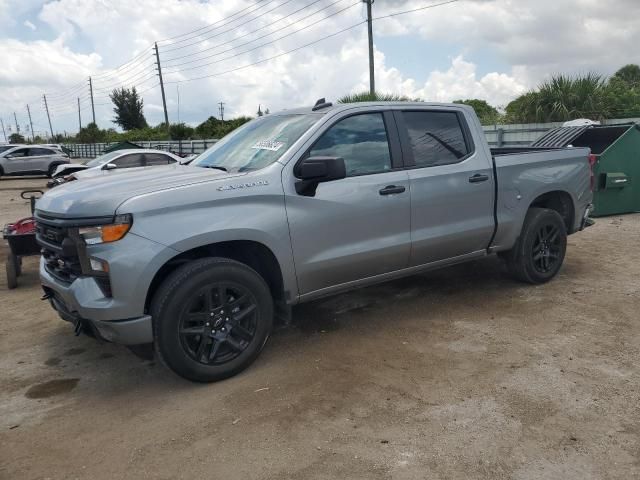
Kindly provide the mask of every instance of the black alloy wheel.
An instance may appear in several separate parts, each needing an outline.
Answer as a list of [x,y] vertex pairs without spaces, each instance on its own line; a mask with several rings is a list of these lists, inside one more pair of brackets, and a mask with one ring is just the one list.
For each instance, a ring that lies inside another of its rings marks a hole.
[[179,329],[180,341],[186,353],[193,359],[200,363],[207,365],[218,365],[226,363],[238,357],[249,345],[256,335],[256,315],[257,301],[251,292],[243,286],[226,282],[209,285],[195,294],[184,310],[180,318]]
[[538,272],[545,274],[555,269],[560,258],[562,245],[560,228],[556,225],[552,224],[548,224],[541,227],[538,231],[533,244],[532,255],[533,265]]
[[527,212],[520,235],[514,247],[500,255],[506,260],[508,268],[514,277],[525,282],[535,284],[545,283],[557,275],[563,263],[566,251],[567,241],[567,233],[565,224],[563,219],[557,211],[543,208],[532,207]]
[[255,270],[244,264],[227,258],[209,257],[190,261],[173,271],[162,283],[155,294],[151,304],[150,312],[153,323],[154,347],[163,363],[180,376],[197,382],[210,382],[230,377],[245,369],[257,358],[267,341],[273,327],[273,300],[271,292],[264,279]]

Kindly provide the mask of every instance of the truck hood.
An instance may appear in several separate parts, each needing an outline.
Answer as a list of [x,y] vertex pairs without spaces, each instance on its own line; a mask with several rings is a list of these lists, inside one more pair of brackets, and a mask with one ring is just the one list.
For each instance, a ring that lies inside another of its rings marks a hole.
[[244,175],[247,173],[227,173],[219,170],[176,164],[143,168],[134,171],[116,170],[94,177],[67,183],[48,191],[42,198],[37,201],[36,207],[39,212],[60,218],[75,218],[109,216],[114,214],[118,206],[127,200],[136,196],[167,189],[193,184],[221,180]]

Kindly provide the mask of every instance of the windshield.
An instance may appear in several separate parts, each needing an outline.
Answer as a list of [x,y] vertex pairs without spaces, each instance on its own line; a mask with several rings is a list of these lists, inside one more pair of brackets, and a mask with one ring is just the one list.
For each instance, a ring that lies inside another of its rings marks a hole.
[[93,167],[103,165],[107,163],[122,153],[121,151],[112,151],[114,152],[107,153],[93,159],[86,161],[82,164],[88,167]]
[[293,114],[289,115],[281,115],[265,116],[247,123],[219,141],[212,147],[193,160],[189,165],[201,167],[218,168],[227,171],[245,171],[261,169],[277,161],[286,151],[295,142],[319,119],[321,114]]

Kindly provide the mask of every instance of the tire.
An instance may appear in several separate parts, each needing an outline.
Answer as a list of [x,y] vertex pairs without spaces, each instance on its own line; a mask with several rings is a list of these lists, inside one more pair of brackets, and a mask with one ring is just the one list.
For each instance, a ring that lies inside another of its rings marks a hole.
[[520,236],[514,247],[503,255],[507,263],[510,272],[517,279],[524,282],[534,284],[540,284],[548,282],[559,272],[565,257],[567,241],[566,226],[561,216],[556,211],[542,208],[530,208],[526,215]]
[[15,289],[17,286],[17,280],[18,274],[17,265],[16,260],[17,262],[17,258],[14,254],[9,254],[7,258],[6,265],[6,271],[7,283],[8,289]]
[[193,261],[178,268],[165,279],[154,296],[151,306],[155,349],[162,362],[177,374],[187,379],[198,382],[211,382],[221,380],[237,374],[249,366],[261,352],[272,330],[273,322],[273,302],[269,288],[262,277],[251,268],[241,263],[226,258],[205,258]]

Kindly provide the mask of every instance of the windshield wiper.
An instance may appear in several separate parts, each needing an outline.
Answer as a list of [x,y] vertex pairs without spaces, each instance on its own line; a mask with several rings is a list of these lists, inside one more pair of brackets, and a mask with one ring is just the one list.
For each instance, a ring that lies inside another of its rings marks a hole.
[[203,165],[204,168],[217,169],[226,172],[228,171],[226,167],[219,166],[213,165]]

